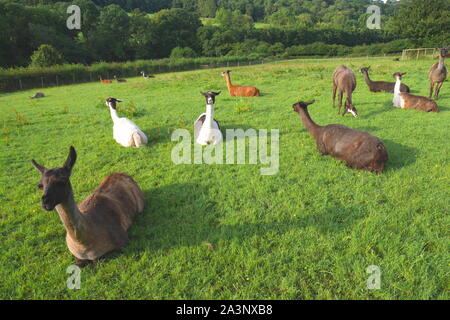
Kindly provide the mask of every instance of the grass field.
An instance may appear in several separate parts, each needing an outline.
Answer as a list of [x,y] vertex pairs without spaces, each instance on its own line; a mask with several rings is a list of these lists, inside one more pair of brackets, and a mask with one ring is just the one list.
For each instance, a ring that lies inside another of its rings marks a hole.
[[[415,94],[427,95],[428,89],[427,71],[433,60],[403,61],[372,59],[292,60],[273,64],[234,68],[231,76],[235,84],[256,85],[264,95],[258,98],[230,98],[219,69],[162,74],[148,81],[138,77],[110,85],[92,83],[45,89],[46,99],[28,99],[37,90],[0,94],[0,298],[7,299],[286,299],[448,299],[450,144],[450,83],[444,83],[439,102],[441,112],[437,114],[392,108],[392,94],[370,93],[360,74],[353,100],[361,117],[339,116],[331,106],[331,74],[338,65],[345,64],[355,70],[371,64],[371,78],[390,81],[395,71],[409,72],[404,78]],[[81,290],[66,289],[67,269],[74,261],[65,244],[65,231],[56,212],[45,212],[40,205],[41,192],[35,188],[40,176],[30,163],[31,158],[48,167],[62,166],[71,144],[77,149],[78,157],[71,179],[77,202],[89,195],[105,176],[116,171],[128,172],[139,183],[147,199],[146,209],[130,229],[130,242],[121,253],[81,270]],[[260,165],[175,165],[171,160],[172,147],[171,134],[176,128],[186,128],[193,132],[193,122],[205,108],[200,90],[223,90],[216,100],[215,117],[224,128],[280,129],[280,170],[275,176],[261,176]],[[384,140],[390,159],[382,175],[348,169],[342,162],[319,154],[312,138],[305,130],[292,106],[297,100],[317,100],[309,109],[313,119],[320,124],[339,123],[374,134]],[[109,95],[124,100],[122,107],[149,137],[149,146],[138,149],[123,148],[112,139],[112,120],[104,101]],[[370,264],[381,268],[381,290],[369,290],[366,284]]]

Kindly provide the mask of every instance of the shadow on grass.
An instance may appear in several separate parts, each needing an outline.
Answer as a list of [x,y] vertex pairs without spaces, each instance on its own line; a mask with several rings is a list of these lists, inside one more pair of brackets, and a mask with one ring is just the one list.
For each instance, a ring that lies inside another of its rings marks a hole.
[[[379,106],[379,109],[366,114],[362,114],[361,116],[366,118],[376,116],[376,115],[384,113],[393,111],[394,109],[393,104],[392,106],[392,101],[388,101],[390,102],[386,102],[381,106]],[[378,102],[377,104],[379,104]]]
[[416,148],[405,146],[401,144],[394,142],[390,140],[382,139],[383,142],[388,151],[389,160],[386,165],[386,171],[394,170],[409,166],[415,163],[418,152]]
[[269,234],[276,234],[281,236],[286,233],[293,230],[300,230],[312,227],[323,233],[329,233],[344,232],[353,226],[357,221],[365,216],[364,209],[356,206],[342,207],[329,207],[320,212],[314,214],[295,216],[281,221],[263,222],[254,223],[244,222],[231,225],[220,223],[224,213],[209,196],[207,189],[198,184],[190,183],[183,183],[166,186],[145,191],[145,196],[147,200],[147,208],[143,214],[137,218],[131,229],[130,241],[126,250],[127,254],[135,254],[147,249],[156,250],[169,250],[173,248],[194,246],[211,243],[214,247],[222,241],[243,241],[248,238],[257,237],[262,239]]

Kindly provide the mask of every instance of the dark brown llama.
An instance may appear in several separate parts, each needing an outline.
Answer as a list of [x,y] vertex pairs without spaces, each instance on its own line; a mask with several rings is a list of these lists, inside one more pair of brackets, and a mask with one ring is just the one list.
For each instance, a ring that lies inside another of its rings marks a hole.
[[330,155],[340,160],[345,161],[347,166],[354,169],[366,170],[377,173],[381,173],[388,159],[388,153],[382,141],[378,138],[366,132],[359,131],[337,124],[322,126],[317,125],[311,118],[306,107],[314,102],[299,102],[293,105],[293,110],[299,114],[305,127],[315,139],[318,150],[323,155]]

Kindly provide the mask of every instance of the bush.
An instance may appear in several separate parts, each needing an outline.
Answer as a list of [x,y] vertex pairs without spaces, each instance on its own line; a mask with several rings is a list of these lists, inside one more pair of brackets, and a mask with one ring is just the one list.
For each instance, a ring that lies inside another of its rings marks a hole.
[[64,64],[64,59],[60,53],[56,49],[50,45],[43,44],[35,51],[33,53],[31,57],[31,67],[49,67],[55,65]]
[[170,59],[190,58],[194,58],[198,56],[197,55],[194,50],[188,47],[183,47],[185,48],[179,47],[174,47],[171,52]]

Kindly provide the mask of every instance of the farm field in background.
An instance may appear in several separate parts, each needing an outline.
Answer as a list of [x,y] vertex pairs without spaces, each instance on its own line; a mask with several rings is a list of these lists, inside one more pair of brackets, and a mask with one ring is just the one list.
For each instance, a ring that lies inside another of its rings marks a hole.
[[[160,74],[155,79],[129,78],[126,83],[92,83],[0,94],[0,299],[447,299],[448,285],[450,146],[450,82],[444,83],[439,101],[440,113],[426,113],[413,110],[400,110],[392,107],[393,93],[370,93],[358,69],[371,65],[371,80],[393,81],[392,74],[397,71],[408,72],[403,81],[411,87],[413,94],[428,95],[428,70],[436,60],[395,61],[391,58],[296,60],[232,69],[232,84],[255,85],[264,95],[258,98],[230,98],[220,69]],[[121,253],[82,269],[80,290],[68,290],[66,269],[75,262],[65,244],[65,231],[56,212],[45,212],[40,205],[41,192],[36,187],[41,175],[31,165],[31,158],[48,167],[62,166],[71,145],[75,146],[78,156],[71,179],[76,201],[81,202],[112,172],[125,172],[133,176],[145,193],[146,208],[129,230],[129,243]],[[204,99],[198,91],[223,91],[216,99],[215,117],[224,129],[280,129],[280,170],[273,176],[260,176],[261,165],[176,165],[171,160],[172,149],[178,142],[171,142],[171,133],[178,128],[186,128],[192,133],[194,120],[205,110]],[[309,109],[312,118],[320,125],[338,123],[379,136],[389,150],[389,160],[382,175],[352,170],[336,159],[320,155],[313,140],[292,108],[293,102],[317,100]],[[111,116],[103,100],[110,96],[124,100],[120,114],[133,120],[149,137],[149,146],[139,149],[123,148],[113,140]],[[361,117],[338,116],[331,102],[331,74],[342,63],[356,72],[358,84],[352,99]],[[366,283],[369,275],[366,270],[371,264],[381,268],[381,290],[368,290]],[[46,98],[28,99],[37,91],[44,91]]]

